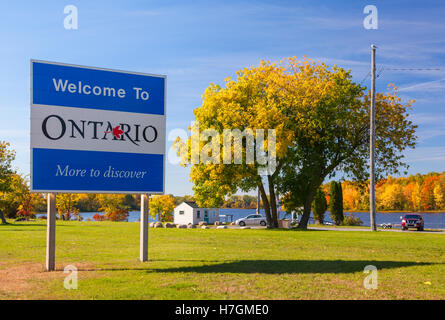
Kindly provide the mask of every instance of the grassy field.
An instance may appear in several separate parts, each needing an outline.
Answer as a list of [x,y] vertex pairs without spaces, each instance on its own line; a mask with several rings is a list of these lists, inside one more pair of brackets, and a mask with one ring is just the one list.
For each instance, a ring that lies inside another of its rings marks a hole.
[[[189,229],[149,229],[149,263],[138,262],[139,246],[139,223],[87,222],[57,222],[56,272],[44,272],[46,229],[45,221],[0,224],[0,299],[445,299],[445,235],[414,233],[269,230]],[[66,290],[63,285],[65,265],[76,265],[79,271],[78,290]],[[363,272],[365,265],[375,265],[378,269],[378,290],[366,290],[362,283],[366,276]]]

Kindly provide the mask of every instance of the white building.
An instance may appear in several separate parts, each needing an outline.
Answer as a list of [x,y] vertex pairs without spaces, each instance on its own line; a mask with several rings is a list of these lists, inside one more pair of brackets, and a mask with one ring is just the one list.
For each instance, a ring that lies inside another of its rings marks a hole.
[[219,221],[219,208],[200,208],[195,202],[191,201],[185,201],[180,204],[174,209],[174,224],[197,224],[201,221],[205,221],[209,224],[213,224],[215,221]]

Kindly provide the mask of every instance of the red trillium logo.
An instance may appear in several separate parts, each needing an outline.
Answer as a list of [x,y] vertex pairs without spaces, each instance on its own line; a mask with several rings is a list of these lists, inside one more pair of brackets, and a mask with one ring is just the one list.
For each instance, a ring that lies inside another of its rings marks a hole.
[[104,133],[112,133],[114,137],[115,136],[118,139],[120,139],[121,135],[125,132],[120,129],[120,125],[116,126],[116,127],[111,130],[113,131],[104,131]]

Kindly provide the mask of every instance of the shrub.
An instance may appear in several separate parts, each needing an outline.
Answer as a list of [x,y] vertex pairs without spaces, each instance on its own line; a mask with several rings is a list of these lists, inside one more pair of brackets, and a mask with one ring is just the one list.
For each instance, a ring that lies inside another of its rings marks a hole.
[[330,187],[330,202],[329,206],[331,219],[335,222],[336,225],[340,225],[343,221],[344,220],[343,207],[343,201],[341,183],[333,181],[332,180]]
[[93,220],[96,221],[103,221],[105,220],[105,216],[103,215],[101,215],[97,213],[93,216]]
[[342,225],[347,226],[359,226],[363,224],[362,220],[361,219],[357,217],[357,218],[352,214],[350,214],[345,217],[342,223]]
[[117,209],[116,210],[109,212],[108,211],[105,215],[107,220],[112,221],[122,221],[127,220],[129,214],[127,209]]
[[29,210],[24,209],[20,209],[17,213],[16,217],[17,219],[21,219],[22,222],[24,220],[35,219],[35,214]]
[[320,188],[319,188],[314,198],[312,206],[312,210],[315,221],[316,220],[321,224],[323,224],[324,219],[324,215],[327,208],[327,203],[324,191]]

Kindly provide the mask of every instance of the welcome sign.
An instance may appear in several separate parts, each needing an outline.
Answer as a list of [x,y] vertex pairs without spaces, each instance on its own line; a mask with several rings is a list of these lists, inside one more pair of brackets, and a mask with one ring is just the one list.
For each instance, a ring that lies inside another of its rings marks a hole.
[[64,64],[44,61],[31,60],[31,189],[36,192],[129,193],[164,193],[164,187],[166,119],[165,114],[166,76],[162,76]]

